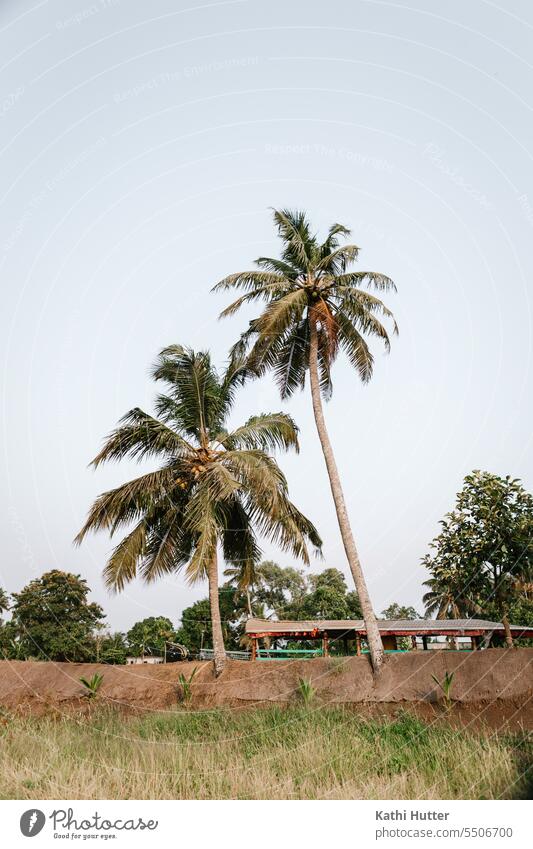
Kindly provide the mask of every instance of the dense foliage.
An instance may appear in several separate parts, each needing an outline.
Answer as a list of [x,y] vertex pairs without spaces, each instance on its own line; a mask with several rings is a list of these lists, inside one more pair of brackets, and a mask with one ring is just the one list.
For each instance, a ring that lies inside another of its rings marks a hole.
[[430,545],[432,552],[422,560],[432,576],[425,584],[429,589],[424,598],[427,612],[440,618],[463,616],[474,616],[500,620],[504,622],[516,619],[518,624],[533,624],[533,496],[526,491],[519,481],[508,476],[503,478],[489,472],[475,471],[465,478],[462,490],[458,493],[455,509],[443,518],[441,532]]
[[392,603],[387,608],[382,611],[383,618],[389,620],[415,620],[424,618],[423,614],[419,614],[413,606],[406,606],[396,603]]
[[103,623],[104,615],[101,606],[88,600],[89,588],[86,581],[79,576],[57,570],[52,570],[33,580],[20,592],[13,595],[12,618],[6,626],[11,650],[16,656],[32,657],[45,660],[70,661],[85,661],[94,657],[94,640]]

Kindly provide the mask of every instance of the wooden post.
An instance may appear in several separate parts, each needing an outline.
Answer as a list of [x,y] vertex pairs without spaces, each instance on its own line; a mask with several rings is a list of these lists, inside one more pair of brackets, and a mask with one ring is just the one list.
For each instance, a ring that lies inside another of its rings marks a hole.
[[423,648],[424,650],[428,650],[428,640],[427,636],[422,636]]
[[417,642],[416,635],[412,635],[411,638],[411,640],[412,650],[415,651],[417,650]]
[[257,659],[257,638],[252,636],[251,660],[254,661]]
[[329,656],[329,640],[328,635],[325,631],[323,634],[322,641],[322,650],[324,658]]
[[356,633],[356,653],[359,657],[361,654],[361,638],[359,633]]

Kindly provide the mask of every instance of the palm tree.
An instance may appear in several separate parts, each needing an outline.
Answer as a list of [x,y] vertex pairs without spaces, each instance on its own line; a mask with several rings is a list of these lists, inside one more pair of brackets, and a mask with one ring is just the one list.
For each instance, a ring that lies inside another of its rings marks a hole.
[[249,617],[253,617],[253,612],[251,596],[251,590],[254,586],[257,578],[256,567],[257,564],[251,561],[245,561],[240,564],[235,566],[231,566],[224,570],[224,576],[235,582],[239,591],[245,594],[247,612]]
[[468,616],[461,599],[457,595],[453,587],[437,578],[431,578],[426,581],[422,585],[428,587],[428,591],[423,595],[423,602],[425,606],[427,616],[431,616],[435,615],[435,619],[445,619],[449,618],[454,619],[461,617],[461,610]]
[[233,404],[236,391],[246,377],[246,368],[234,361],[221,377],[215,370],[208,354],[173,345],[162,351],[152,372],[153,379],[165,382],[169,393],[156,396],[156,418],[136,407],[125,415],[92,463],[96,469],[102,462],[130,457],[142,460],[156,456],[162,463],[158,470],[143,475],[97,497],[75,542],[80,543],[89,530],[107,529],[111,535],[134,522],[134,526],[115,548],[104,570],[107,586],[118,592],[138,574],[148,582],[183,568],[190,583],[208,578],[215,668],[218,675],[226,662],[218,595],[218,552],[219,545],[226,561],[234,565],[257,561],[260,554],[256,531],[308,563],[307,542],[320,549],[321,541],[315,528],[289,500],[286,478],[268,451],[298,449],[296,424],[284,413],[257,415],[230,432],[225,425]]
[[257,269],[230,275],[215,286],[215,290],[241,289],[245,292],[222,312],[223,316],[232,315],[243,305],[256,301],[266,302],[263,312],[252,322],[232,350],[236,357],[247,355],[249,366],[258,376],[272,369],[283,399],[289,397],[296,389],[304,387],[306,374],[309,370],[313,411],[326,465],[343,543],[361,604],[373,667],[378,672],[384,659],[382,643],[351,529],[337,465],[325,423],[322,400],[332,396],[331,369],[339,350],[343,350],[363,382],[370,380],[373,369],[373,358],[365,337],[377,337],[389,350],[390,340],[382,319],[391,319],[395,333],[397,329],[391,312],[378,297],[363,289],[363,284],[380,292],[396,288],[390,278],[374,272],[354,271],[350,267],[358,256],[358,248],[352,244],[340,244],[340,240],[351,234],[342,224],[332,224],[324,242],[320,244],[304,212],[274,210],[273,215],[282,243],[281,259],[262,257],[255,262]]

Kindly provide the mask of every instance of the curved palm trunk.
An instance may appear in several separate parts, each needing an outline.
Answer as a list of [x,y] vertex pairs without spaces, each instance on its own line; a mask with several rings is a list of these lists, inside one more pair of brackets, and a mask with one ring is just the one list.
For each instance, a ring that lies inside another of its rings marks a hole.
[[215,675],[217,676],[223,671],[226,661],[226,657],[220,612],[218,588],[218,560],[216,550],[208,570],[208,575],[209,595],[211,619],[214,659]]
[[384,661],[383,645],[358,555],[348,516],[338,469],[324,419],[318,371],[318,342],[316,326],[312,319],[310,325],[310,359],[309,357],[311,391],[314,415],[317,429],[323,452],[343,543],[361,605],[373,669],[378,673]]
[[247,585],[246,590],[246,598],[248,614],[251,619],[253,617],[253,613],[251,599],[250,590],[249,585]]

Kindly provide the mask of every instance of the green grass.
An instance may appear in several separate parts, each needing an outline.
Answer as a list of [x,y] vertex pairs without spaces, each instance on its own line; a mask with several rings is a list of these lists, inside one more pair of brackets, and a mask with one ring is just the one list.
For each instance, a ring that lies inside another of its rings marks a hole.
[[4,799],[75,798],[344,798],[395,799],[514,798],[527,796],[533,781],[533,746],[530,736],[498,737],[488,731],[485,736],[451,728],[442,719],[429,726],[405,713],[394,719],[363,719],[354,712],[340,708],[314,708],[304,707],[196,712],[182,709],[163,714],[126,719],[104,707],[97,707],[83,718],[39,719],[7,718],[0,730],[0,797]]

